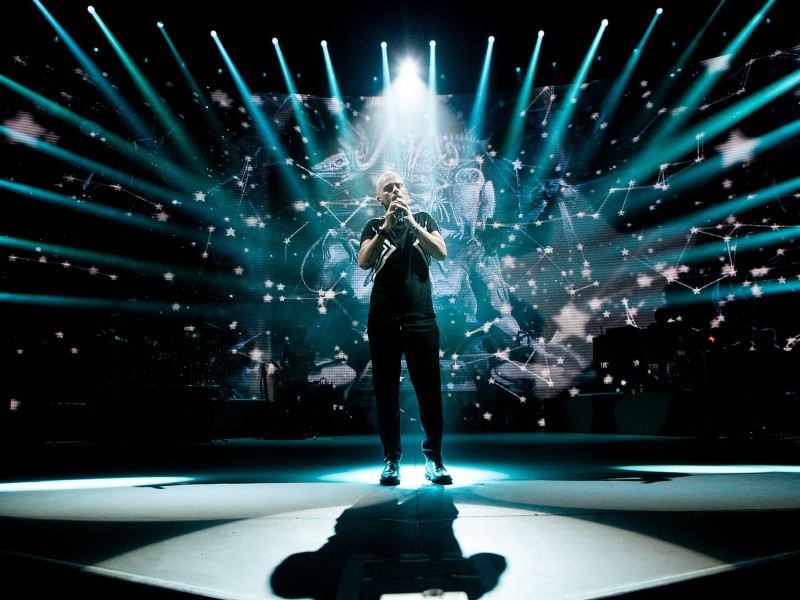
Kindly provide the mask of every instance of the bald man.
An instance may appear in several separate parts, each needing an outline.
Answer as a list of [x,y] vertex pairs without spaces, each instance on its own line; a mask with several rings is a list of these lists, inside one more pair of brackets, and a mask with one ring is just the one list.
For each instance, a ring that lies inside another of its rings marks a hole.
[[400,466],[403,454],[400,415],[400,379],[403,356],[417,397],[423,434],[422,451],[426,459],[425,474],[427,479],[433,483],[446,485],[452,483],[452,478],[444,466],[442,453],[443,417],[440,365],[439,360],[439,330],[433,306],[429,265],[431,260],[444,260],[447,256],[446,244],[433,217],[425,212],[411,213],[408,193],[402,178],[394,172],[386,172],[378,179],[376,200],[384,209],[385,215],[369,220],[362,232],[358,263],[360,268],[372,270],[373,287],[371,292],[367,331],[372,364],[373,386],[384,464],[379,483],[385,485],[398,485],[400,481]]

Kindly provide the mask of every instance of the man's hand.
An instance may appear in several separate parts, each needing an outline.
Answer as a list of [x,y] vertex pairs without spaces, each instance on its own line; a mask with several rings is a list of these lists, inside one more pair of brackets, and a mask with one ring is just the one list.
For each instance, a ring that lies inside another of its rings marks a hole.
[[[411,213],[407,202],[402,195],[397,195],[390,204],[386,214],[385,222],[387,227],[391,228],[397,223],[409,219]],[[411,219],[413,223],[413,217]]]

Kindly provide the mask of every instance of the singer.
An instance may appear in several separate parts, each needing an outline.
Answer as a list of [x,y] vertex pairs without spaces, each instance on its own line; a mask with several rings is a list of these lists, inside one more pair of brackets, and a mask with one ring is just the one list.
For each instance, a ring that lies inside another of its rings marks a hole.
[[433,305],[429,267],[431,258],[442,261],[447,257],[446,244],[433,217],[426,212],[410,213],[407,191],[402,178],[394,172],[386,172],[377,181],[377,202],[383,206],[385,215],[369,220],[362,231],[358,262],[360,268],[372,270],[373,287],[371,292],[367,332],[372,365],[373,386],[384,465],[379,482],[384,485],[398,485],[400,481],[400,465],[403,453],[399,399],[402,359],[405,355],[408,373],[417,398],[422,432],[422,452],[426,459],[425,477],[434,484],[452,484],[452,478],[444,466],[442,453],[443,419],[441,376],[439,358],[439,330]]

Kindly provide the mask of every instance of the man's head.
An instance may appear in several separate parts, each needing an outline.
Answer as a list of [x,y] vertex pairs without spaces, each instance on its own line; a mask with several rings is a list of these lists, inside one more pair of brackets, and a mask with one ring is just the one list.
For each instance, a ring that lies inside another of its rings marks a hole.
[[397,174],[393,172],[386,172],[378,179],[377,186],[377,201],[387,210],[393,199],[398,196],[407,199],[405,186],[402,178]]

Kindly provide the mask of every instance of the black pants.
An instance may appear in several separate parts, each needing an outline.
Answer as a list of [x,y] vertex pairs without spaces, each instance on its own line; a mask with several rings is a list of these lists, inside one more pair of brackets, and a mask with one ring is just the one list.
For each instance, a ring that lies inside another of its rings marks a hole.
[[370,317],[368,321],[368,335],[372,364],[373,388],[375,396],[379,430],[385,459],[400,461],[403,453],[400,416],[400,394],[401,359],[405,356],[408,373],[416,394],[420,413],[420,422],[423,434],[422,447],[423,454],[432,460],[441,461],[442,455],[443,417],[441,379],[439,356],[439,329],[435,318],[408,322]]

